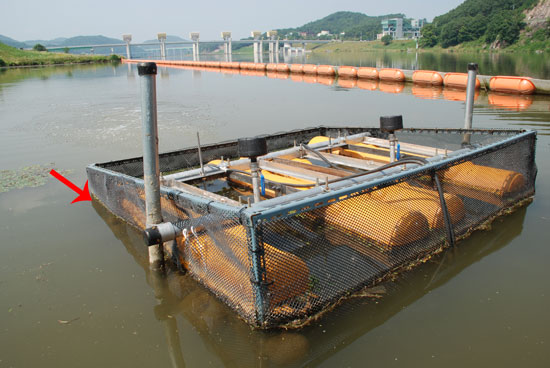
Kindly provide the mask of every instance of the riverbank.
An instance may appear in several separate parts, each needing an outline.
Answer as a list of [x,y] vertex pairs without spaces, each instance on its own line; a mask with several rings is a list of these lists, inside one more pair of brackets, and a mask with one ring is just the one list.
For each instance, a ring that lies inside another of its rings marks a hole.
[[490,46],[479,41],[474,41],[447,48],[443,48],[440,46],[429,48],[422,48],[416,49],[416,44],[415,40],[394,40],[389,45],[385,45],[380,41],[353,41],[335,42],[324,44],[310,44],[305,47],[313,53],[320,53],[343,52],[350,53],[376,51],[384,50],[401,52],[406,51],[431,52],[444,53],[511,53],[526,52],[533,53],[550,52],[550,41],[531,39],[521,39],[518,43],[502,49],[491,49]]
[[103,63],[107,62],[120,61],[120,56],[116,55],[111,55],[107,56],[103,55],[76,55],[64,53],[43,52],[22,50],[0,43],[0,67],[12,67],[27,66],[48,65],[69,64],[92,63]]

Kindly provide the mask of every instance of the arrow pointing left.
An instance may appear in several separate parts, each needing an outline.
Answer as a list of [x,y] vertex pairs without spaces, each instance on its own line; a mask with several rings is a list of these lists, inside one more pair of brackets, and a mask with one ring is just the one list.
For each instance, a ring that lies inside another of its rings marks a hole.
[[82,201],[91,201],[91,198],[88,187],[88,182],[87,180],[82,190],[81,189],[53,169],[50,172],[50,174],[67,186],[79,195],[70,203],[74,203]]

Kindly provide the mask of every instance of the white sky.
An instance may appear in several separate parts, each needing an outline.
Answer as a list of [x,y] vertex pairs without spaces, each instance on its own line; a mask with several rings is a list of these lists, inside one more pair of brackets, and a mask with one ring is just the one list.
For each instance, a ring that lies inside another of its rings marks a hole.
[[178,0],[151,1],[101,0],[85,1],[73,0],[0,0],[0,34],[22,41],[34,39],[52,39],[58,37],[71,37],[81,35],[102,35],[119,39],[123,33],[131,33],[135,42],[156,38],[157,33],[162,32],[187,38],[190,31],[199,31],[203,40],[219,39],[221,31],[233,31],[233,40],[249,36],[252,30],[266,31],[277,28],[296,27],[338,11],[349,11],[360,12],[370,15],[381,15],[391,13],[404,13],[407,17],[431,19],[458,6],[464,0],[427,0],[423,1],[405,0],[382,1],[378,0],[276,0],[272,1],[242,0],[225,1],[209,0],[198,1]]

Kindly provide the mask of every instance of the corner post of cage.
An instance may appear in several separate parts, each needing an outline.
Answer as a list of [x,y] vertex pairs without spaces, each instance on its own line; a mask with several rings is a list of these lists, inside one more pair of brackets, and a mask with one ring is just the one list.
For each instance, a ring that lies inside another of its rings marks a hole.
[[248,243],[249,241],[248,248],[249,258],[251,262],[252,272],[251,283],[252,281],[254,292],[254,300],[257,323],[260,327],[264,324],[266,319],[267,297],[268,297],[266,277],[265,258],[265,251],[262,239],[262,222],[263,220],[255,218],[254,214],[250,215],[245,213],[245,222],[249,236]]
[[[157,108],[156,91],[156,83],[157,65],[152,62],[138,63],[138,73],[140,77],[141,92],[142,125],[143,157],[143,177],[145,193],[146,219],[146,226],[149,227],[156,224],[160,224],[163,221],[161,209],[160,194],[160,183],[159,178],[160,174],[158,144]],[[157,269],[163,267],[164,256],[162,243],[149,247],[149,261],[151,269]]]
[[455,247],[455,236],[454,229],[450,215],[448,209],[444,195],[443,187],[442,187],[437,170],[432,170],[432,176],[435,184],[439,195],[441,209],[445,226],[446,235],[447,241],[450,247]]

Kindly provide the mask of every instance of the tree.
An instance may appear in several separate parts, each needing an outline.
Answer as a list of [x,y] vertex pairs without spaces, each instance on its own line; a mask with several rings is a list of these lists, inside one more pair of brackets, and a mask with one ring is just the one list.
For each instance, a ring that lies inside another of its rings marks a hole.
[[387,34],[388,35],[384,35],[381,39],[382,43],[386,46],[388,45],[392,42],[393,38],[391,35]]
[[496,14],[490,21],[487,26],[486,39],[489,43],[498,40],[508,45],[513,44],[519,37],[521,26],[521,22],[515,12],[511,11],[501,11]]
[[433,24],[426,24],[426,25],[422,27],[421,32],[422,37],[419,41],[419,46],[423,48],[427,47],[431,47],[435,46],[438,42],[438,39],[436,34],[434,28]]
[[33,50],[38,51],[47,51],[46,47],[40,44],[35,44],[33,48]]
[[70,48],[69,47],[65,47],[63,50],[63,52],[68,54],[70,52]]
[[459,22],[455,21],[451,21],[442,27],[440,37],[441,47],[445,48],[456,45],[459,43],[458,37],[459,31],[462,26]]

